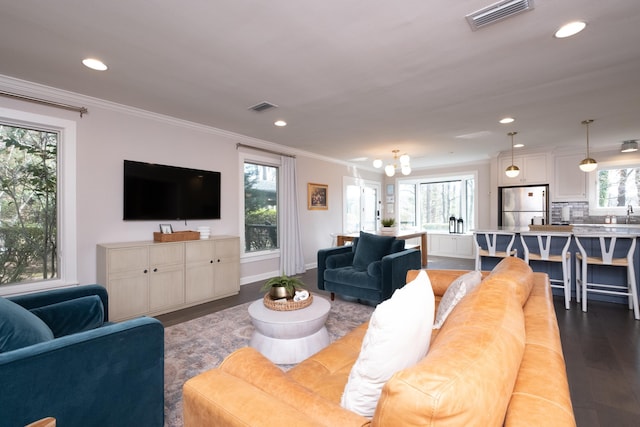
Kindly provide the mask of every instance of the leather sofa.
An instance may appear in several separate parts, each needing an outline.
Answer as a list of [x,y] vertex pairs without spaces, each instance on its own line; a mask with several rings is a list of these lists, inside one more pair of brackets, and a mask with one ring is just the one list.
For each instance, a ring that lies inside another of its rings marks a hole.
[[[0,299],[0,382],[2,389],[0,396],[0,427],[23,426],[45,417],[54,417],[58,426],[99,426],[103,427],[148,426],[162,427],[164,422],[164,328],[158,320],[146,317],[115,323],[108,322],[108,295],[104,287],[97,285],[86,285]],[[44,331],[37,339],[28,338],[34,328]]]
[[[482,282],[458,303],[440,329],[433,331],[429,352],[420,362],[395,374],[385,383],[372,420],[341,408],[340,402],[351,368],[358,356],[367,325],[366,323],[285,373],[252,348],[243,348],[229,355],[219,367],[192,378],[184,386],[184,419],[186,427],[207,425],[254,426],[294,425],[299,426],[418,426],[575,426],[559,332],[547,275],[543,273],[533,273],[527,264],[516,258],[505,258],[491,273],[485,272]],[[452,270],[428,270],[436,301],[441,298],[448,286],[464,272]],[[408,281],[416,276],[416,270],[407,274]]]

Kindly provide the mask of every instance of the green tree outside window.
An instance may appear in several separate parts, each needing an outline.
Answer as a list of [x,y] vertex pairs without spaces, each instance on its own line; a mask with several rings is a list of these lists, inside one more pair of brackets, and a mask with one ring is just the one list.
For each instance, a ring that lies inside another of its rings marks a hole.
[[57,167],[58,133],[5,125],[0,125],[0,262],[0,285],[11,284],[58,278],[57,254]]

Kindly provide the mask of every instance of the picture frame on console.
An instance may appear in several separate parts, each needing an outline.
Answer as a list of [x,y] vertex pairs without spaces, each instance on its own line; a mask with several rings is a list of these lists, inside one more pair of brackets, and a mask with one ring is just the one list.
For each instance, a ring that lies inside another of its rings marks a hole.
[[322,184],[312,183],[308,183],[308,210],[328,210],[328,185]]
[[172,234],[173,232],[171,224],[160,224],[160,229],[161,233],[166,234]]

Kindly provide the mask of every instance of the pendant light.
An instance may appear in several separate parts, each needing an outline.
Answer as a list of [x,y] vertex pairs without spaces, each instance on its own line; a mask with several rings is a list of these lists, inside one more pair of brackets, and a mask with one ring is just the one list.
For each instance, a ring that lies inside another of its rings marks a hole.
[[[399,161],[400,165],[400,170],[403,175],[408,175],[411,173],[410,158],[406,153],[400,156],[397,154],[401,151],[395,148],[393,151],[392,149],[393,157],[392,163],[387,164],[384,168],[385,174],[389,177],[393,177],[395,174],[396,168],[398,168],[397,162]],[[372,165],[376,168],[381,168],[384,162],[380,159],[375,159]]]
[[514,178],[518,176],[520,172],[519,168],[518,167],[514,165],[514,136],[518,133],[516,132],[509,132],[508,134],[511,138],[511,147],[512,161],[510,166],[506,168],[505,173],[509,178]]
[[590,172],[596,169],[598,165],[596,160],[590,157],[589,146],[589,125],[595,120],[591,119],[588,119],[581,122],[584,125],[586,125],[586,139],[587,145],[586,158],[581,161],[579,165],[580,169],[585,172]]

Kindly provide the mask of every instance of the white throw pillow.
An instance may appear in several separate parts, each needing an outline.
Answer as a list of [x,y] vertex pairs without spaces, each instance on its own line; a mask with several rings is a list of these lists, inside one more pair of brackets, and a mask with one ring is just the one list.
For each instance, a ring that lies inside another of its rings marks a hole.
[[394,292],[391,298],[378,305],[372,315],[364,338],[359,356],[352,368],[341,401],[343,407],[366,417],[373,417],[384,384],[398,371],[414,365],[425,356],[429,348],[435,308],[435,302],[430,280],[425,270],[422,270],[414,280]]
[[444,322],[453,309],[464,296],[470,292],[481,282],[482,276],[481,272],[477,271],[472,271],[459,277],[450,285],[440,301],[434,322],[433,329],[437,329],[441,328]]

